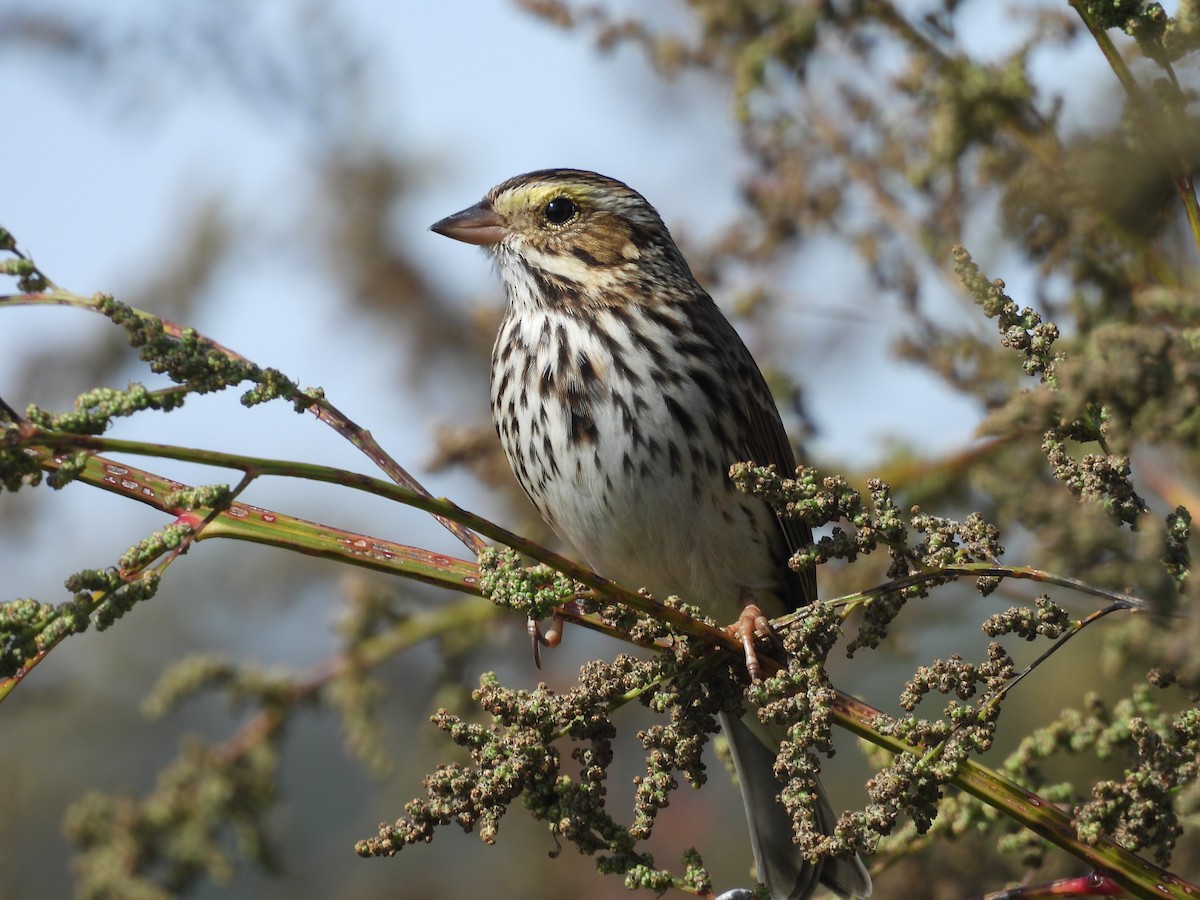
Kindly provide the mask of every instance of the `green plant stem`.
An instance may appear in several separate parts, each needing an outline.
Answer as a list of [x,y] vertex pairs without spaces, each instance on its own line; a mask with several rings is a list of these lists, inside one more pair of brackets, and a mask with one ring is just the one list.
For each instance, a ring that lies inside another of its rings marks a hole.
[[[392,480],[414,491],[428,495],[423,486],[381,447],[367,431],[356,424],[323,396],[310,393],[303,398],[308,403],[308,411],[340,434],[367,456]],[[100,297],[86,297],[58,288],[51,283],[43,292],[0,296],[0,306],[64,306],[102,314],[98,304]],[[459,539],[469,551],[477,555],[485,546],[478,536],[457,523],[435,515],[435,519]],[[177,339],[190,330],[179,324],[133,307],[126,307],[143,321],[160,323],[165,334]],[[208,348],[236,362],[253,365],[252,361],[233,350],[205,337]],[[165,389],[162,393],[175,392],[189,393],[187,386],[181,385]]]
[[[211,521],[197,540],[219,537],[264,544],[367,568],[458,591],[478,593],[478,570],[474,563],[383,539],[335,528],[240,502],[234,502]],[[211,511],[203,508],[186,509],[170,506],[165,502],[171,495],[191,487],[135,467],[100,456],[91,456],[78,476],[78,481],[128,498],[190,523],[197,523]],[[66,456],[42,447],[40,463],[47,470],[57,469]]]
[[[1100,588],[1078,579],[1057,575],[1030,566],[1008,566],[991,563],[964,563],[941,567],[898,578],[859,592],[845,595],[829,602],[845,605],[861,603],[907,587],[941,579],[951,575],[975,578],[993,577],[1029,580],[1069,589],[1075,592],[1100,598],[1134,612],[1147,612],[1150,608],[1145,600],[1129,594]],[[776,620],[778,624],[785,627],[805,615],[802,610]]]
[[[208,509],[181,509],[167,504],[168,498],[190,487],[112,459],[91,455],[77,476],[79,481],[148,505],[194,527],[209,521],[193,539],[197,541],[220,537],[252,542],[363,567],[462,592],[479,593],[479,571],[474,563],[372,536],[342,530],[242,503],[234,503],[214,516]],[[241,470],[247,477],[270,474],[307,478],[369,491],[426,511],[483,526],[477,530],[588,585],[592,596],[620,602],[665,620],[711,646],[731,643],[726,633],[645,596],[623,588],[570,561],[449,502],[388,482],[340,469],[99,437],[45,432],[27,424],[11,430],[2,444],[33,451],[47,471],[61,467],[70,451],[103,449],[199,462]],[[559,614],[566,620],[617,638],[623,636],[598,617],[565,609]],[[0,682],[0,702],[45,658],[51,647],[32,657],[16,675]]]
[[[291,477],[336,484],[367,492],[450,519],[548,565],[608,597],[646,613],[672,613],[663,619],[673,625],[693,620],[685,614],[622,587],[549,550],[460,507],[450,501],[369,476],[347,470],[308,463],[272,459],[161,444],[46,431],[23,425],[18,439],[8,442],[13,446],[120,453],[173,459],[239,470],[248,475]],[[1056,575],[1031,567],[1016,567],[985,563],[973,563],[945,567],[904,577],[836,600],[842,605],[870,599],[895,590],[952,575],[1025,579],[1062,587],[1141,610],[1148,608],[1140,598],[1096,587],[1077,579]],[[801,611],[778,620],[784,627],[803,615]],[[693,636],[702,638],[711,636],[711,630]],[[145,503],[149,498],[135,497]]]
[[[176,459],[240,470],[250,476],[271,475],[303,478],[366,491],[453,520],[552,567],[587,586],[596,594],[667,622],[708,645],[739,649],[738,638],[690,617],[679,610],[618,585],[577,564],[444,499],[436,498],[389,482],[345,470],[311,464],[92,436],[48,432],[25,425],[8,444],[28,448],[47,448],[46,466],[56,467],[52,450],[101,450]],[[353,534],[243,504],[235,504],[209,524],[200,538],[225,537],[279,546],[311,555],[336,559],[457,590],[478,591],[478,571],[468,562],[364,535]],[[1072,589],[1138,610],[1146,608],[1143,600],[1028,567],[1011,567],[988,564],[967,564],[909,576],[829,602],[847,605],[950,574],[972,577],[992,576],[1029,579]],[[111,461],[92,458],[81,477],[99,487],[114,490],[177,516],[190,511],[167,508],[161,499],[178,488],[176,484]],[[783,629],[805,614],[801,612],[779,619],[777,625]],[[600,623],[584,615],[567,618],[592,628]]]
[[[625,604],[637,611],[653,615],[701,640],[723,642],[724,632],[701,623],[685,613],[621,586],[572,561],[458,506],[445,498],[437,498],[401,485],[347,470],[294,461],[287,461],[168,445],[47,431],[25,424],[6,442],[8,446],[29,449],[43,447],[53,451],[88,451],[122,453],[180,460],[238,470],[254,477],[270,475],[296,478],[339,485],[389,499],[453,521],[553,567],[601,595]],[[219,518],[209,531],[209,536],[222,536]],[[242,539],[254,539],[243,530],[237,535]],[[265,528],[275,522],[263,522]]]

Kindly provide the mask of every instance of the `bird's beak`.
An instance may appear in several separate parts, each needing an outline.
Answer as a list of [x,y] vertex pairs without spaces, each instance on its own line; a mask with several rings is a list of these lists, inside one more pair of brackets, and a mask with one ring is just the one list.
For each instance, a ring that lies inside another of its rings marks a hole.
[[481,202],[444,218],[430,226],[430,230],[442,235],[470,244],[485,246],[501,243],[507,232],[503,219],[494,211],[486,201]]

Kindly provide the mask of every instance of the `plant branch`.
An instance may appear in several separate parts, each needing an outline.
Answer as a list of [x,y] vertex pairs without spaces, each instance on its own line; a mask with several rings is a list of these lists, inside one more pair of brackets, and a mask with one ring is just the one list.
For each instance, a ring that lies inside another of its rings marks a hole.
[[[303,398],[309,411],[321,421],[331,427],[364,453],[393,481],[417,493],[431,496],[425,488],[375,441],[369,431],[361,428],[319,393],[310,391]],[[0,306],[34,306],[49,305],[66,306],[102,314],[96,297],[88,298],[54,287],[43,292],[0,296]],[[476,556],[485,546],[482,540],[459,523],[435,515],[436,519],[462,542]],[[156,321],[161,323],[164,333],[178,339],[191,330],[179,324],[130,307],[130,311],[145,321]],[[209,348],[231,360],[253,365],[247,358],[216,342],[206,338]]]
[[[897,578],[871,588],[826,601],[840,605],[854,605],[911,586],[945,579],[947,575],[977,578],[992,577],[1029,580],[1065,588],[1109,601],[1114,607],[1135,612],[1149,612],[1150,606],[1144,599],[1129,594],[1100,588],[1078,579],[1057,575],[1030,566],[1008,566],[991,563],[966,563],[943,566]],[[776,620],[776,624],[786,627],[805,615],[802,610]]]

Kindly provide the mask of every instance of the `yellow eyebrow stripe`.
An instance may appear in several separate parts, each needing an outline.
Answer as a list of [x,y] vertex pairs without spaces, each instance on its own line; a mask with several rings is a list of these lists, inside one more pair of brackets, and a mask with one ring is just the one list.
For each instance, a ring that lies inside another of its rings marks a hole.
[[509,189],[500,194],[493,202],[493,209],[502,214],[510,214],[523,208],[527,209],[539,207],[557,197],[566,195],[578,203],[586,202],[593,192],[588,186],[580,184],[537,183]]

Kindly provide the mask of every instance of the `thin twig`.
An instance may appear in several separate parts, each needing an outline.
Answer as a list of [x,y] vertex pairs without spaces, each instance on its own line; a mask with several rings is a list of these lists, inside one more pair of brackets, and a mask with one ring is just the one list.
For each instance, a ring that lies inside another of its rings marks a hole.
[[[321,421],[335,430],[360,450],[395,483],[428,497],[433,497],[423,485],[381,447],[367,430],[363,429],[323,397],[309,397],[308,411]],[[101,314],[94,300],[61,289],[52,289],[39,293],[0,296],[0,305],[64,305]],[[476,556],[487,546],[480,538],[462,525],[435,514],[434,518],[464,544],[472,554]],[[179,340],[188,329],[180,324],[131,307],[133,313],[144,319],[153,319],[161,323],[164,333]],[[255,365],[251,360],[217,342],[205,337],[206,346],[231,360],[247,365]]]

